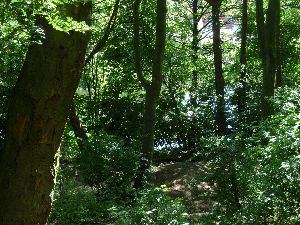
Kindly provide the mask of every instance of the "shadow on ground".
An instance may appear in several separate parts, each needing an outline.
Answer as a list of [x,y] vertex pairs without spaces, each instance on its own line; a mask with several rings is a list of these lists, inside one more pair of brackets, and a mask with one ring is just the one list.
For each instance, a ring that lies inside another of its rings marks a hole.
[[189,216],[193,224],[217,224],[213,222],[212,213],[213,208],[216,203],[213,199],[215,192],[216,185],[211,183],[207,181],[211,171],[204,163],[198,162],[177,162],[175,163],[162,164],[158,166],[153,168],[154,179],[154,183],[156,186],[165,185],[169,188],[167,192],[171,197],[181,197],[186,205],[188,210]]

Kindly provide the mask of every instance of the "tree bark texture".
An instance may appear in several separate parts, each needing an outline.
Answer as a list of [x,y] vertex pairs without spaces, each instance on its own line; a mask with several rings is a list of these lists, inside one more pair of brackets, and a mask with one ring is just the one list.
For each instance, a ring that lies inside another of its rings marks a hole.
[[[88,34],[74,31],[67,33],[55,30],[45,19],[39,17],[38,22],[43,28],[46,34],[41,44],[33,43],[29,49],[19,78],[15,86],[8,116],[5,148],[1,151],[0,166],[0,225],[42,225],[46,223],[51,207],[51,200],[50,195],[54,185],[54,157],[60,144],[61,138],[69,111],[69,107],[78,84],[88,41]],[[91,15],[91,2],[68,8],[68,14],[78,21],[84,21],[88,22]]]
[[263,70],[263,76],[262,99],[261,107],[262,109],[262,118],[266,118],[272,115],[273,111],[272,102],[271,100],[274,96],[276,82],[277,72],[279,72],[279,80],[281,80],[281,72],[278,65],[279,61],[278,56],[280,55],[279,50],[279,36],[280,14],[280,0],[269,0],[267,12],[266,17],[266,21],[264,24],[263,4],[263,0],[256,0],[256,17],[258,36],[259,41],[261,50]]
[[144,77],[141,64],[140,37],[139,18],[139,14],[140,0],[136,0],[134,3],[134,41],[135,63],[135,70],[137,74],[139,80],[144,88],[146,92],[145,100],[143,132],[142,137],[142,154],[141,167],[138,173],[135,186],[140,187],[142,183],[143,176],[151,164],[153,158],[154,146],[154,135],[155,129],[156,111],[157,101],[159,97],[162,84],[163,76],[162,69],[163,71],[163,59],[165,47],[166,33],[166,15],[167,9],[166,4],[166,0],[157,0],[156,11],[156,34],[155,51],[153,56],[152,67],[152,72],[151,81],[149,81]]
[[225,104],[224,93],[225,83],[223,74],[222,63],[222,51],[221,47],[220,26],[220,12],[221,2],[223,1],[216,0],[212,0],[210,3],[212,7],[213,33],[213,48],[214,58],[215,80],[215,88],[217,100],[216,111],[215,122],[216,120],[216,133],[219,135],[226,135],[227,133],[227,127],[225,109]]

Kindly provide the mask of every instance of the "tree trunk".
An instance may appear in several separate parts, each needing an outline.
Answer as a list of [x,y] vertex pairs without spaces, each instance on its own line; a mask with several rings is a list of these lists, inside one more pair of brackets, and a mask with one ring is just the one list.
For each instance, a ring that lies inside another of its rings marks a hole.
[[[280,0],[269,0],[267,13],[266,18],[266,23],[264,23],[263,6],[263,0],[256,0],[256,15],[258,35],[261,50],[263,70],[263,78],[262,97],[262,101],[261,105],[262,109],[262,118],[266,118],[273,114],[272,98],[274,97],[275,87],[275,80],[277,72],[281,73],[277,64],[279,62],[278,57],[280,55],[279,50],[279,42],[278,44],[279,36],[280,10]],[[279,81],[281,78],[279,76]]]
[[243,0],[242,11],[242,18],[241,37],[241,41],[240,62],[240,83],[237,103],[239,113],[243,113],[245,109],[246,105],[245,106],[246,96],[246,92],[245,88],[246,84],[247,66],[247,42],[248,22],[248,0]]
[[193,0],[192,5],[192,14],[193,18],[192,31],[192,65],[193,63],[192,77],[191,92],[190,94],[191,98],[191,102],[194,107],[198,106],[197,105],[197,95],[198,77],[197,65],[198,57],[198,53],[199,45],[198,47],[199,41],[199,36],[200,30],[199,32],[198,26],[200,18],[198,14],[198,0]]
[[[210,3],[212,7],[213,33],[213,49],[214,57],[215,79],[215,86],[217,99],[216,124],[216,134],[222,136],[228,134],[227,127],[226,117],[225,110],[225,101],[224,97],[225,91],[225,84],[222,67],[222,51],[221,47],[220,24],[220,9],[222,1],[216,0],[211,0]],[[235,162],[229,162],[228,164],[230,176],[230,180],[233,196],[234,194],[234,201],[237,209],[240,209],[238,183],[235,167]]]
[[279,21],[276,28],[276,66],[277,64],[276,72],[275,83],[275,87],[281,87],[283,85],[282,70],[282,64],[281,47],[281,34],[280,25],[280,21]]
[[156,35],[155,52],[153,57],[152,68],[152,78],[151,82],[145,79],[143,75],[141,64],[141,57],[139,36],[139,12],[140,0],[136,0],[134,4],[134,40],[135,62],[135,68],[138,78],[143,86],[146,92],[145,100],[144,119],[142,139],[142,153],[140,167],[138,170],[137,175],[135,182],[135,187],[140,188],[143,184],[144,175],[145,175],[151,164],[153,159],[154,147],[155,118],[156,111],[157,101],[159,97],[162,84],[163,76],[162,69],[163,71],[163,59],[165,47],[166,33],[166,15],[167,9],[166,4],[166,0],[157,0],[156,13]]
[[[85,66],[90,63],[95,55],[99,52],[103,50],[114,27],[115,23],[117,17],[120,4],[120,0],[115,0],[115,2],[112,13],[104,31],[104,33],[102,37],[98,42],[93,49],[86,58],[84,63],[84,67]],[[87,148],[90,144],[86,133],[84,129],[81,124],[79,116],[77,115],[76,108],[75,104],[73,100],[70,106],[70,110],[69,119],[76,138],[76,142],[80,150],[88,149]],[[88,85],[88,90],[89,96],[90,102],[92,98],[91,91],[91,85]],[[96,88],[98,85],[98,74],[96,70]],[[98,97],[97,92],[95,92],[95,99]]]
[[[88,41],[88,34],[74,31],[67,33],[56,30],[43,19],[39,18],[38,23],[44,28],[45,34],[42,44],[34,43],[29,49],[19,78],[15,86],[7,122],[6,143],[4,148],[1,152],[0,165],[0,225],[42,225],[46,223],[51,207],[50,195],[53,188],[54,167],[54,157],[60,144],[61,138],[69,111],[69,107],[78,84]],[[88,21],[91,14],[91,4],[87,3],[68,8],[68,13],[78,21]]]
[[256,14],[257,32],[259,45],[261,52],[261,57],[263,58],[265,54],[264,52],[265,50],[265,43],[264,39],[265,39],[264,35],[265,31],[265,21],[263,4],[263,0],[256,0]]
[[225,108],[224,91],[225,83],[223,75],[222,64],[222,52],[221,48],[220,25],[220,11],[221,1],[217,0],[212,0],[211,3],[212,8],[213,32],[213,49],[214,57],[215,79],[215,87],[217,100],[216,111],[215,122],[216,120],[216,134],[221,135],[226,135],[227,133],[227,125],[226,121]]

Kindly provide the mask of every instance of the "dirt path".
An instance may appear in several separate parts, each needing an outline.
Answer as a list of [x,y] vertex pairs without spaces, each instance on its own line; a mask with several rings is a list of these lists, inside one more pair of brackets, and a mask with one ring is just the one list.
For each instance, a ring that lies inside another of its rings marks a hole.
[[211,209],[213,208],[214,202],[212,201],[212,197],[214,193],[215,186],[205,181],[208,176],[210,172],[209,168],[205,164],[198,162],[175,162],[177,163],[162,164],[154,168],[154,176],[155,178],[154,183],[158,186],[166,184],[169,189],[168,194],[174,197],[182,197],[186,205],[191,219],[194,223],[192,224],[216,224],[211,222],[209,223],[200,223],[200,221],[208,221],[211,215]]

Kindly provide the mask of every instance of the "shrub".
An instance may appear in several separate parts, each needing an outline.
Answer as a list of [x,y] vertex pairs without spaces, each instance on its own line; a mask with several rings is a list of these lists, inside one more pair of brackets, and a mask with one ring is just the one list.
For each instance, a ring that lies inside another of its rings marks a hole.
[[134,206],[123,209],[111,208],[111,213],[116,219],[114,225],[173,225],[188,225],[187,215],[185,212],[185,207],[179,199],[174,200],[167,196],[163,188],[148,188],[150,189],[145,189],[140,192],[135,202]]
[[49,221],[50,224],[67,225],[79,225],[86,224],[84,225],[92,224],[96,222],[99,222],[105,218],[105,205],[101,205],[97,199],[94,191],[90,188],[77,181],[73,178],[68,177],[63,171],[60,171],[57,180],[53,202],[53,206],[51,214]]

